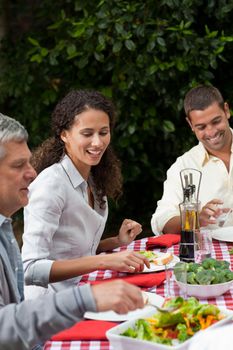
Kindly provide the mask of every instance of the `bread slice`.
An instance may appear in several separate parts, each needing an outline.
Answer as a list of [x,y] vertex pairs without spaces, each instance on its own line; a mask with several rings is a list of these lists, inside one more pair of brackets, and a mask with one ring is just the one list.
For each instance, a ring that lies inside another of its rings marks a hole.
[[173,259],[173,254],[168,252],[169,253],[166,253],[159,257],[153,260],[153,263],[156,265],[165,265],[172,261]]

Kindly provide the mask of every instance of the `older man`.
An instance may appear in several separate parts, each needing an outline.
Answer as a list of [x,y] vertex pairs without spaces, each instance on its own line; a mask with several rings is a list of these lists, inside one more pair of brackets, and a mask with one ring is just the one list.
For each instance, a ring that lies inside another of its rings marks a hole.
[[[183,200],[183,194],[180,179],[180,171],[186,168],[193,168],[202,172],[202,178],[199,195],[202,208],[200,215],[200,225],[205,226],[212,224],[216,224],[216,218],[222,213],[219,208],[219,204],[223,204],[225,208],[233,208],[233,198],[232,194],[233,184],[233,160],[232,131],[229,125],[230,112],[228,104],[224,100],[219,90],[212,86],[199,86],[192,89],[186,94],[184,102],[184,107],[186,115],[186,119],[191,129],[199,141],[199,144],[194,147],[177,159],[167,172],[167,178],[164,184],[164,192],[162,198],[157,204],[157,208],[151,220],[152,229],[155,234],[168,233],[178,233],[181,229],[179,205]],[[233,220],[229,216],[229,224],[233,225]]]
[[36,174],[30,163],[31,154],[27,145],[28,136],[24,127],[16,120],[0,114],[0,349],[9,350],[30,349],[39,342],[43,342],[51,337],[54,333],[71,326],[83,317],[85,311],[103,311],[111,309],[119,313],[124,313],[139,307],[143,307],[143,301],[141,291],[136,287],[120,281],[111,282],[94,286],[86,285],[69,289],[31,301],[23,301],[23,272],[20,252],[12,231],[11,217],[15,212],[28,203],[28,187],[31,181],[35,178]]

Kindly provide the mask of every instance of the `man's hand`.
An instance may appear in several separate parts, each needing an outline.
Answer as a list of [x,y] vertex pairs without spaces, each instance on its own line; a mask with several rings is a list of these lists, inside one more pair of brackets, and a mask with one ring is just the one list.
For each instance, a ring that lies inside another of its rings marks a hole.
[[102,283],[92,286],[92,290],[97,307],[97,312],[103,311],[112,310],[120,314],[124,314],[129,312],[138,308],[144,308],[144,303],[142,293],[140,288],[125,282],[119,279],[115,281]]
[[215,224],[217,223],[216,219],[221,213],[222,215],[222,209],[219,208],[218,205],[223,204],[223,201],[219,199],[214,199],[205,204],[205,205],[202,209],[199,215],[200,225],[202,227],[204,227],[210,224]]

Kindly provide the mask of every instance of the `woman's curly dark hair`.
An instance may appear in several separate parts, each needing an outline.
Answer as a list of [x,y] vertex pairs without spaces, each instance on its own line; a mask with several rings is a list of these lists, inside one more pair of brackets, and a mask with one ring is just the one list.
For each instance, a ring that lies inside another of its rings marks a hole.
[[[66,95],[56,106],[52,114],[52,132],[54,136],[46,140],[33,152],[32,159],[32,164],[38,173],[55,163],[59,162],[65,153],[65,146],[60,137],[62,130],[69,130],[72,126],[77,115],[89,109],[93,109],[103,111],[109,116],[110,126],[110,132],[112,133],[115,123],[115,109],[111,101],[101,94],[100,92],[88,90],[73,90]],[[91,173],[100,206],[103,207],[105,203],[102,196],[106,196],[113,199],[117,199],[122,194],[122,179],[120,163],[109,144],[98,165],[91,167]]]

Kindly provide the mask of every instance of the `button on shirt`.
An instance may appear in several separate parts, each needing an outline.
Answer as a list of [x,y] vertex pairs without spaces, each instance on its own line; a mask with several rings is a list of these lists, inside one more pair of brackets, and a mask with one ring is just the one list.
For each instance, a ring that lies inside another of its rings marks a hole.
[[[32,183],[29,188],[29,203],[24,211],[24,229],[22,254],[24,266],[26,284],[30,285],[33,284],[44,287],[48,287],[50,271],[53,260],[72,259],[84,256],[95,255],[104,229],[108,214],[107,199],[105,208],[100,208],[93,190],[94,200],[94,209],[88,204],[87,183],[77,170],[69,157],[65,155],[61,162],[54,164],[42,171]],[[82,277],[78,277],[64,281],[50,284],[49,287],[56,291],[63,289],[72,284],[76,284]]]
[[[172,218],[180,215],[179,209],[179,205],[183,200],[183,192],[180,177],[180,171],[186,168],[193,168],[202,172],[201,185],[200,184],[199,199],[202,207],[211,200],[215,198],[221,199],[224,203],[224,207],[233,208],[233,146],[231,148],[231,152],[229,173],[223,161],[218,158],[208,154],[201,142],[177,159],[167,172],[167,178],[164,184],[164,192],[161,200],[157,204],[157,208],[152,217],[151,223],[152,229],[155,235],[160,235],[165,224]],[[233,224],[233,215],[231,215],[225,225],[232,226]]]
[[12,270],[15,277],[21,302],[24,298],[24,284],[23,267],[22,263],[21,256],[18,244],[14,236],[12,229],[12,220],[3,216],[0,213],[0,239],[7,253]]

